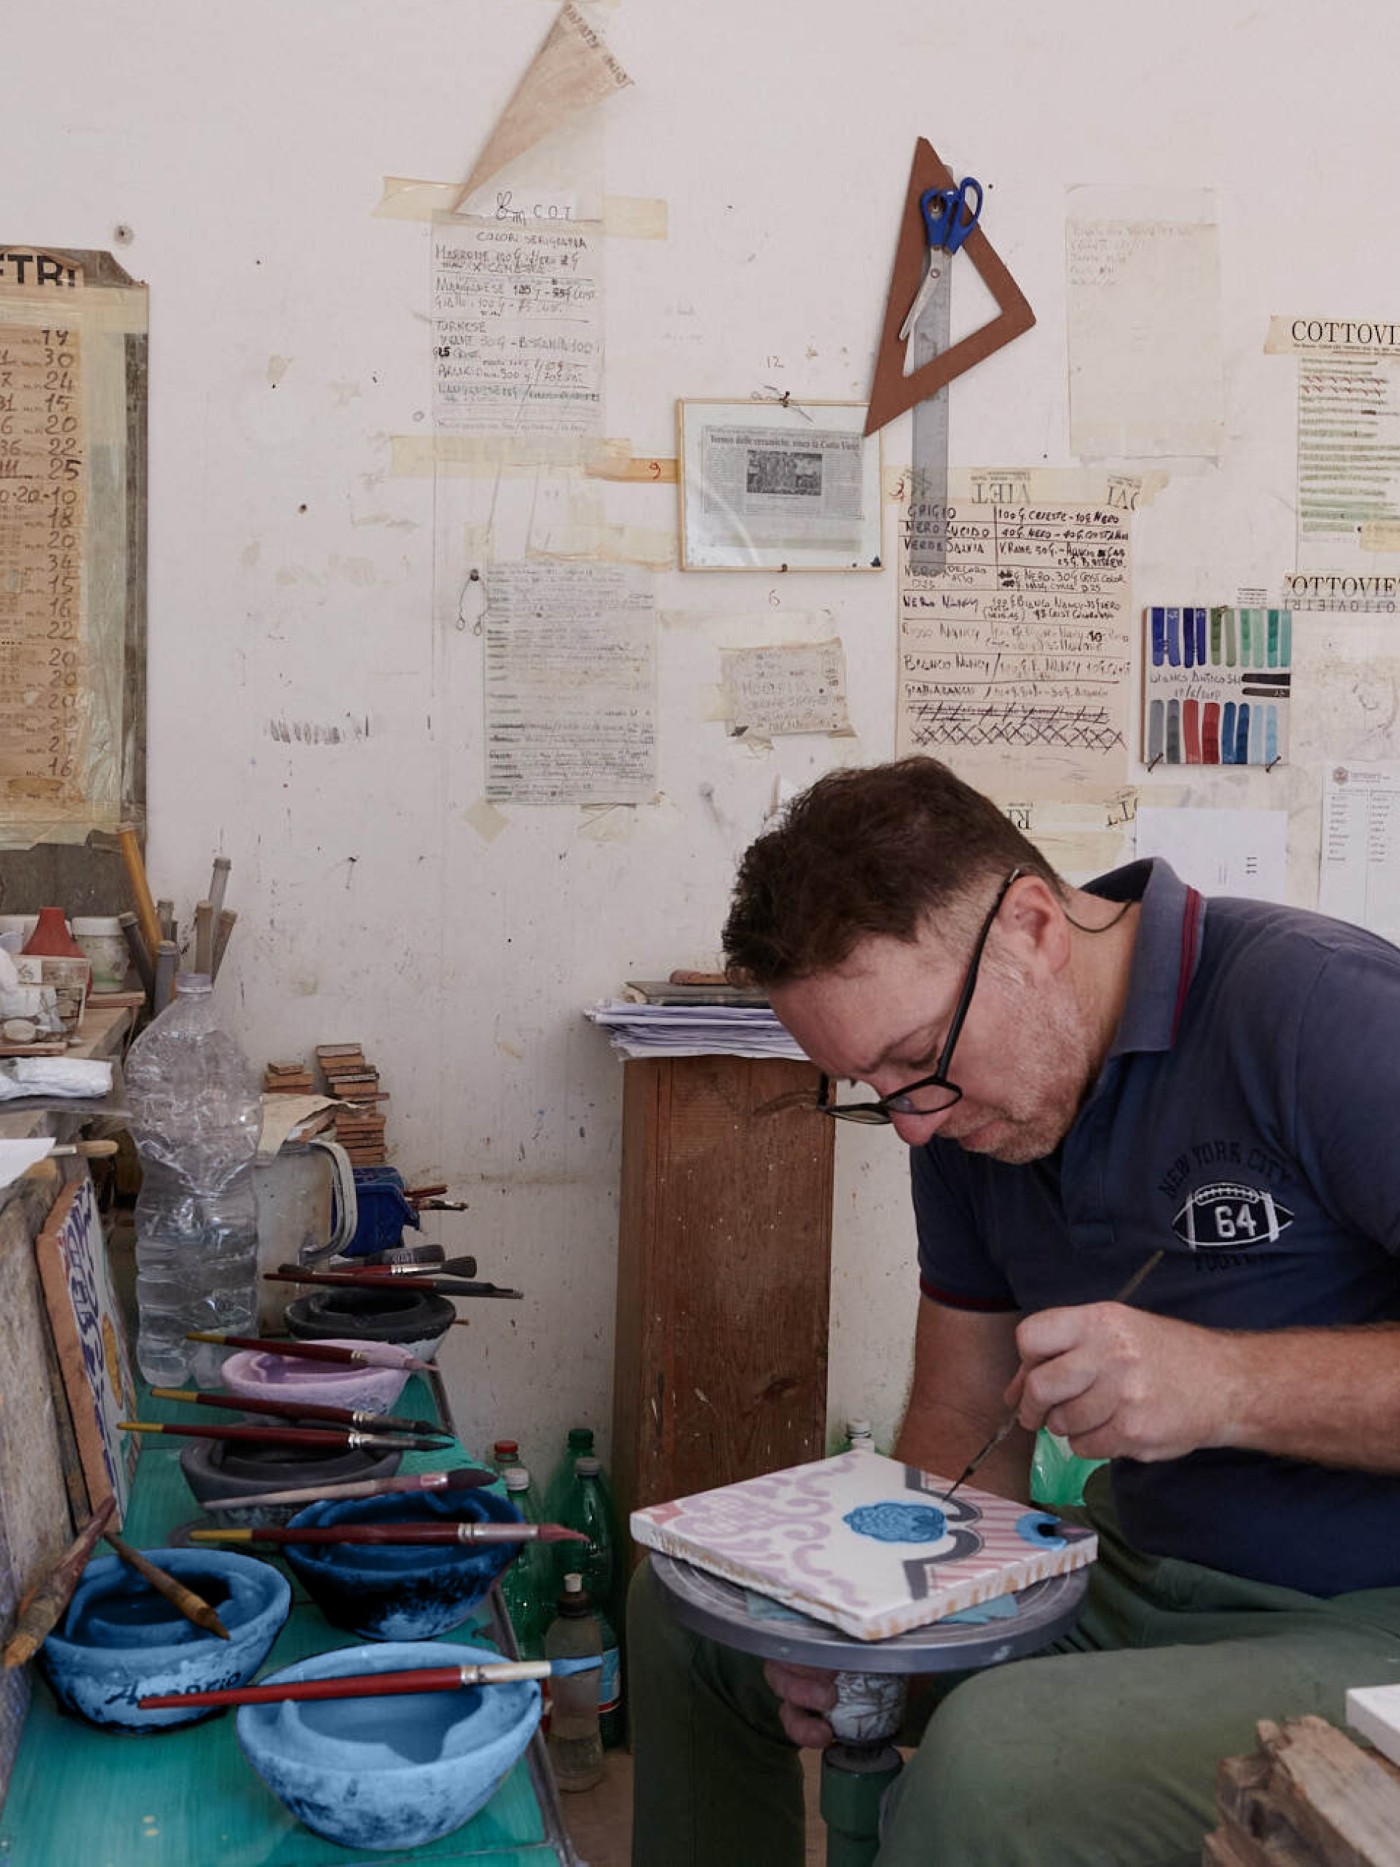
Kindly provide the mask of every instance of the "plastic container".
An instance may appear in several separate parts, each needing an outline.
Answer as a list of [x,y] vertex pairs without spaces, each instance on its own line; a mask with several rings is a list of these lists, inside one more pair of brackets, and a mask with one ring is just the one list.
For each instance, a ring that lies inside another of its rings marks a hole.
[[[575,1675],[552,1678],[548,1748],[559,1790],[571,1793],[593,1788],[603,1777],[603,1746],[600,1728],[597,1675],[589,1669]],[[544,1635],[544,1655],[549,1660],[602,1655],[601,1629],[580,1574],[571,1572],[565,1579],[564,1590],[556,1603],[556,1616]]]
[[181,1385],[192,1373],[201,1386],[218,1384],[224,1351],[184,1340],[190,1330],[212,1330],[246,1335],[256,1332],[256,1229],[252,1163],[260,1131],[261,1105],[257,1081],[237,1041],[219,1026],[206,974],[180,974],[174,1000],[132,1045],[125,1067],[131,1131],[142,1161],[143,1179],[136,1205],[138,1335],[137,1356],[142,1375],[153,1385]]
[[120,992],[124,984],[129,962],[129,952],[120,922],[116,917],[75,917],[71,923],[73,939],[91,963],[91,990],[95,992]]
[[[573,1486],[575,1463],[579,1456],[594,1456],[594,1433],[592,1427],[576,1426],[568,1429],[567,1442],[562,1456],[550,1476],[541,1500],[541,1512],[543,1521],[563,1521],[560,1515],[564,1499]],[[559,1571],[558,1588],[562,1589],[564,1568]]]
[[[550,1614],[551,1590],[547,1546],[534,1542],[521,1544],[513,1561],[501,1577],[500,1588],[522,1658],[537,1659],[543,1655],[543,1637]],[[527,1524],[541,1521],[527,1468],[511,1465],[502,1474],[508,1498]]]

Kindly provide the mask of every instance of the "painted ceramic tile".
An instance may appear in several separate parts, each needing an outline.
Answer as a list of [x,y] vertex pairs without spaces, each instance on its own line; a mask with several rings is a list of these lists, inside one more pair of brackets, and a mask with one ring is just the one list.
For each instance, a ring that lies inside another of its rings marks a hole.
[[119,1433],[116,1422],[135,1413],[135,1391],[124,1323],[110,1280],[103,1229],[91,1180],[85,1177],[64,1188],[35,1244],[38,1263],[91,1507],[95,1509],[110,1495],[116,1496],[118,1520],[124,1516],[139,1448],[139,1435]]
[[965,1486],[945,1502],[949,1481],[871,1453],[858,1450],[634,1512],[630,1527],[635,1541],[777,1599],[863,1640],[884,1639],[1093,1561],[1097,1538],[1042,1511]]

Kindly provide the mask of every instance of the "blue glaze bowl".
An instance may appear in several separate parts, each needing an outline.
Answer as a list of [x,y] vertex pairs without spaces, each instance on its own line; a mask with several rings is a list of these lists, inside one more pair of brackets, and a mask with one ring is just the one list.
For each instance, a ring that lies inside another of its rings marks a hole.
[[44,1672],[62,1705],[91,1722],[134,1732],[149,1732],[190,1723],[212,1715],[210,1708],[140,1710],[135,1702],[144,1695],[212,1690],[247,1684],[265,1659],[290,1610],[291,1590],[285,1578],[269,1563],[216,1549],[168,1549],[148,1551],[152,1561],[208,1601],[230,1632],[227,1642],[193,1624],[116,1556],[89,1563],[59,1627],[49,1635],[39,1653]]
[[[516,1544],[365,1545],[347,1544],[287,1544],[281,1552],[328,1621],[365,1639],[395,1641],[431,1639],[462,1624],[523,1545]],[[486,1489],[447,1494],[422,1493],[353,1500],[323,1500],[309,1505],[290,1520],[293,1527],[380,1523],[520,1522],[515,1506]]]
[[[456,1830],[482,1808],[525,1749],[539,1722],[542,1695],[536,1681],[402,1695],[305,1702],[288,1701],[239,1707],[236,1732],[248,1762],[275,1796],[309,1829],[344,1846],[372,1850],[412,1849]],[[443,1642],[416,1642],[354,1647],[316,1656],[273,1673],[265,1683],[501,1660],[493,1649]]]

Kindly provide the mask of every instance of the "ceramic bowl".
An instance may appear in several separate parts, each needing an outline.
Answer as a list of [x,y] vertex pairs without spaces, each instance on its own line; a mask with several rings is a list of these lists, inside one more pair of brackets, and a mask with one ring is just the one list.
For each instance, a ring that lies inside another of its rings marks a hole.
[[[523,1545],[508,1543],[482,1545],[430,1544],[286,1544],[282,1553],[328,1621],[368,1639],[392,1641],[431,1639],[463,1623]],[[352,1500],[325,1500],[309,1505],[290,1520],[294,1526],[389,1522],[521,1521],[513,1505],[486,1489],[446,1494],[418,1493]]]
[[[378,1413],[390,1411],[408,1381],[409,1369],[397,1366],[386,1367],[331,1363],[248,1350],[231,1354],[223,1364],[222,1380],[231,1392],[249,1398],[272,1398],[355,1408]],[[362,1346],[361,1340],[324,1337],[319,1338],[350,1349]],[[411,1350],[397,1349],[405,1361],[412,1358]]]
[[357,1339],[397,1344],[416,1357],[430,1360],[458,1315],[451,1298],[433,1293],[389,1287],[382,1292],[351,1287],[323,1289],[289,1303],[284,1317],[290,1336],[306,1340]]
[[[348,1848],[402,1851],[425,1845],[459,1828],[483,1807],[527,1746],[539,1721],[541,1701],[537,1682],[525,1682],[380,1698],[280,1702],[238,1708],[236,1733],[247,1760],[275,1796],[309,1829]],[[353,1647],[319,1655],[269,1675],[272,1682],[322,1678],[341,1674],[499,1661],[502,1656],[492,1649],[435,1641]]]
[[254,1495],[269,1491],[390,1477],[396,1474],[404,1455],[398,1451],[376,1453],[353,1447],[328,1453],[314,1449],[238,1442],[190,1440],[182,1448],[178,1459],[190,1491],[216,1524],[234,1527],[285,1524],[303,1506],[295,1503],[209,1510],[208,1499]]
[[67,1708],[94,1723],[139,1733],[187,1724],[211,1715],[207,1708],[140,1710],[135,1702],[143,1695],[210,1690],[246,1684],[266,1657],[289,1612],[292,1591],[283,1575],[268,1563],[230,1552],[172,1548],[148,1552],[152,1561],[204,1598],[215,1610],[231,1635],[227,1642],[191,1623],[116,1556],[92,1561],[83,1574],[62,1623],[48,1637],[40,1651],[42,1666],[58,1698]]

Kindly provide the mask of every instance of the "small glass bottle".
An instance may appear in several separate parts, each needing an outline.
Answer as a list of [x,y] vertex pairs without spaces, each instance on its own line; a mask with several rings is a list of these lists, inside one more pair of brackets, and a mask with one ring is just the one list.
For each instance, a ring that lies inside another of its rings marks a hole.
[[502,1437],[494,1442],[491,1460],[491,1466],[503,1480],[507,1469],[519,1467],[521,1462],[518,1440]]
[[[570,1793],[592,1789],[604,1776],[603,1749],[599,1723],[598,1671],[591,1669],[551,1679],[551,1713],[547,1744],[559,1790]],[[545,1633],[544,1658],[551,1660],[601,1656],[602,1646],[600,1627],[579,1573],[570,1572],[557,1603],[557,1614]]]
[[872,1452],[876,1450],[871,1425],[867,1419],[852,1419],[847,1421],[846,1426],[848,1443],[847,1450]]

